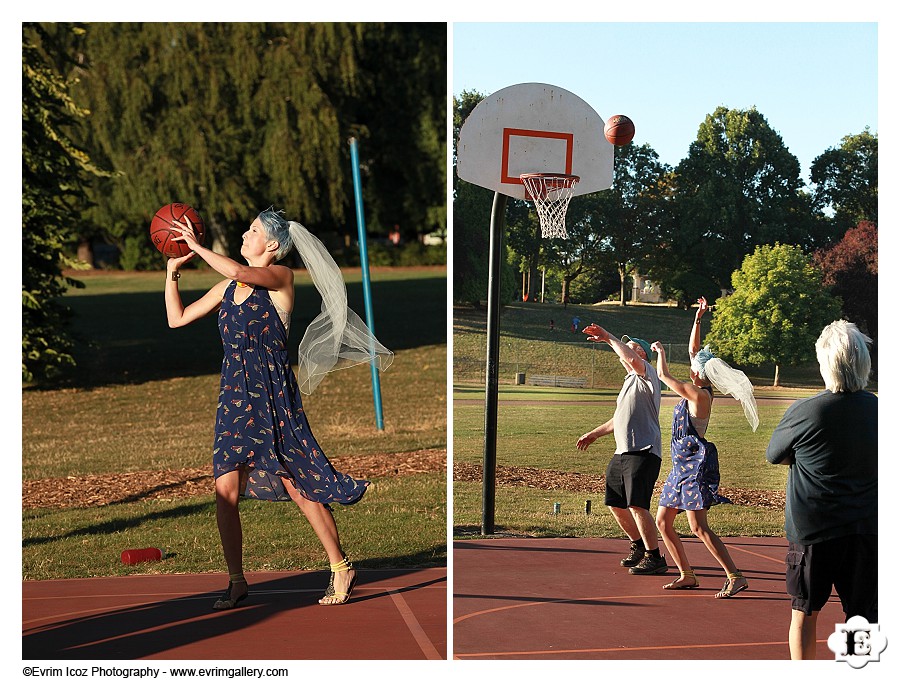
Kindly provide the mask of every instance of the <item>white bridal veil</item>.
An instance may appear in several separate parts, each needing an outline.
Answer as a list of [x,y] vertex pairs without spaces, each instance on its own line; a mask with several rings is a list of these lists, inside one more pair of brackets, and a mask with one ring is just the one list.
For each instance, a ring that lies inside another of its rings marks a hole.
[[718,392],[730,395],[741,402],[745,416],[754,431],[758,428],[759,421],[757,407],[753,392],[752,384],[744,373],[731,367],[725,362],[711,353],[708,345],[691,357],[691,367],[701,378],[709,380]]
[[358,315],[347,306],[347,292],[341,271],[323,244],[299,223],[289,220],[289,227],[292,240],[322,298],[322,311],[308,326],[299,346],[298,375],[301,392],[310,394],[328,372],[362,363],[375,362],[381,371],[387,370],[393,360],[393,353],[381,344]]

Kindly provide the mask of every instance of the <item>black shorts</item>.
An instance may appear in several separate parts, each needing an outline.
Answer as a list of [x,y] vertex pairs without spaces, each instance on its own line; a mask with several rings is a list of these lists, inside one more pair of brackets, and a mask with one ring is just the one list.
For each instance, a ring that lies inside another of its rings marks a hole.
[[637,507],[649,510],[654,488],[661,468],[661,459],[649,451],[636,451],[614,454],[606,470],[606,483],[605,502],[607,506],[620,508]]
[[877,623],[877,535],[851,535],[808,545],[790,543],[786,559],[786,591],[792,598],[792,608],[808,615],[821,610],[829,599],[833,586],[840,599],[847,618],[857,615],[862,616],[871,623]]

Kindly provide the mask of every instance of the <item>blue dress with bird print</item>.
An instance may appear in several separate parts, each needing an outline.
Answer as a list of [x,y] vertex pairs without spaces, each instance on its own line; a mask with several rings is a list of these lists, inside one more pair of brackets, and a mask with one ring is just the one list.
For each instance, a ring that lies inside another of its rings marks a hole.
[[729,499],[718,494],[720,478],[717,447],[699,435],[691,420],[686,399],[682,399],[675,408],[673,416],[671,448],[672,469],[663,486],[659,500],[659,506],[694,511],[708,508],[718,503],[730,503]]
[[226,289],[217,318],[224,349],[221,382],[216,418],[213,460],[215,478],[237,469],[244,469],[240,490],[245,497],[274,501],[286,501],[291,499],[281,478],[288,479],[297,491],[306,498],[321,503],[353,504],[363,496],[369,483],[336,471],[323,452],[310,429],[303,407],[298,383],[290,364],[287,347],[288,333],[267,289],[256,287],[242,304],[235,303],[236,282],[231,282]]

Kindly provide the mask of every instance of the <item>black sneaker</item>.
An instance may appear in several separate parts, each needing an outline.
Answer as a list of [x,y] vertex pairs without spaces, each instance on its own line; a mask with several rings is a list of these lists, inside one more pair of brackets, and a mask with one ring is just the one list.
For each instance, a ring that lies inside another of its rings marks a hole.
[[620,565],[624,567],[633,567],[640,563],[645,554],[645,548],[642,540],[641,540],[631,542],[630,552],[628,556],[620,561]]
[[661,555],[658,559],[653,557],[650,553],[646,553],[639,563],[629,569],[629,574],[640,575],[648,575],[663,574],[667,572],[668,568],[665,558]]

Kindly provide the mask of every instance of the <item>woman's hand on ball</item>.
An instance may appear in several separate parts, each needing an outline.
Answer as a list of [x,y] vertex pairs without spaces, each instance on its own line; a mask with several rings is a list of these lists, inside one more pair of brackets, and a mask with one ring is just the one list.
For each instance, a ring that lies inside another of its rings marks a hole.
[[177,221],[173,221],[173,227],[180,232],[180,236],[173,237],[173,241],[183,241],[193,252],[199,245],[194,227],[187,215],[183,216],[184,223]]

